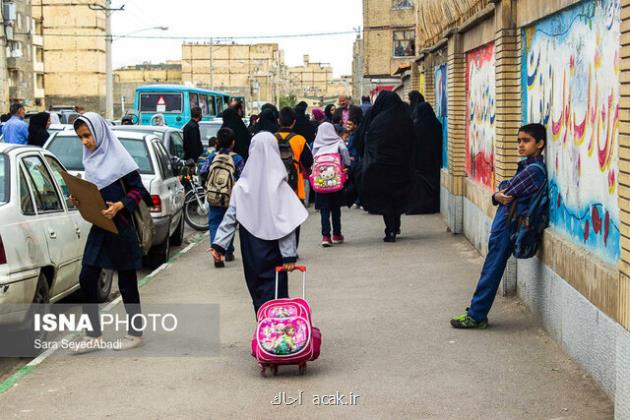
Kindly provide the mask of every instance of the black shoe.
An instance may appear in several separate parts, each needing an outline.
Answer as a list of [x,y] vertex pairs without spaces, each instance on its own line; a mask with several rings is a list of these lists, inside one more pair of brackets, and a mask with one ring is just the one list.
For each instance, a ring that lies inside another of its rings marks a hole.
[[388,233],[383,239],[384,242],[391,243],[395,243],[396,241],[396,235],[391,233]]
[[227,262],[231,262],[235,260],[235,258],[234,254],[229,254],[225,256],[225,261]]
[[222,261],[215,261],[214,264],[215,268],[224,268],[225,266],[224,262]]

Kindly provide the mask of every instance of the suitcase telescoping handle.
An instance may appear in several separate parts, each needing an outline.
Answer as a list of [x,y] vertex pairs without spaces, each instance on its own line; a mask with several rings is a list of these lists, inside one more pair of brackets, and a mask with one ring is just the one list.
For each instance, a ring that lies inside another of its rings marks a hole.
[[[306,270],[307,272],[306,266],[297,265],[296,264],[295,269],[302,272],[302,283],[303,289],[302,298],[305,299],[305,290],[306,274]],[[284,266],[279,266],[275,268],[276,273],[275,286],[275,299],[278,299],[279,277],[279,273],[285,271],[283,267]]]

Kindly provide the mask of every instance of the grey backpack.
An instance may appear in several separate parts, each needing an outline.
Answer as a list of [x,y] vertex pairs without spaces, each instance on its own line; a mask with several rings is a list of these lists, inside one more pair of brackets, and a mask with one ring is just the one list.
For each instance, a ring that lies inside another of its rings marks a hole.
[[[132,213],[132,220],[138,239],[139,246],[142,254],[144,256],[148,255],[152,245],[153,239],[156,233],[156,229],[149,209],[146,203],[142,199],[138,202],[136,210]],[[121,181],[124,193],[127,194],[127,189],[123,181]]]
[[133,221],[136,230],[141,251],[143,256],[147,255],[152,245],[153,239],[156,233],[155,226],[147,204],[141,200],[138,204],[137,208],[133,213]]
[[235,181],[236,167],[233,159],[234,153],[227,154],[221,153],[215,155],[208,172],[208,176],[206,184],[206,195],[209,206],[227,208],[229,205],[231,194]]

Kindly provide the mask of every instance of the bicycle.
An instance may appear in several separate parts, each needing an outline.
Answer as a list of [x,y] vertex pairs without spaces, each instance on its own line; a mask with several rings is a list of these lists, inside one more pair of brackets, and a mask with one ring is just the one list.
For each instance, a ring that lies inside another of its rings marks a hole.
[[208,220],[209,206],[206,199],[205,189],[201,183],[199,177],[195,172],[195,166],[194,162],[186,162],[182,169],[179,177],[180,181],[184,186],[186,191],[184,207],[184,218],[186,223],[192,228],[198,231],[207,231],[209,228]]

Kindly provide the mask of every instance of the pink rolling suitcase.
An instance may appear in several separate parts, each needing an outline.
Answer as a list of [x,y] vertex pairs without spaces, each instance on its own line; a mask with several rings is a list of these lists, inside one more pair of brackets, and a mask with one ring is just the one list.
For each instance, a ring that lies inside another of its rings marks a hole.
[[283,267],[276,267],[275,299],[264,303],[257,312],[258,324],[253,336],[251,344],[252,354],[258,361],[262,376],[266,376],[268,368],[274,376],[278,373],[278,365],[297,365],[299,374],[303,375],[306,371],[307,362],[316,360],[319,356],[321,343],[321,331],[312,325],[311,310],[308,302],[304,299],[306,276],[306,266],[296,266],[296,270],[302,271],[303,277],[303,291],[302,298],[288,298],[278,299],[278,274],[283,271]]

